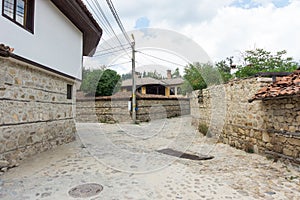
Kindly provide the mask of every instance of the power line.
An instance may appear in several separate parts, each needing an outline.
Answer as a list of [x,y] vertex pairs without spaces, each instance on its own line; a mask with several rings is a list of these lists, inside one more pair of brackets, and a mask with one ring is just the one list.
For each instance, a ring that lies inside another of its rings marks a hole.
[[144,53],[140,51],[135,51],[137,52],[145,55],[159,60],[173,64],[179,66],[185,67],[186,66],[178,63],[177,63],[167,60],[161,58],[148,54]]
[[96,55],[95,53],[94,57],[100,57],[111,54],[116,54],[118,52],[122,51],[126,51],[126,53],[127,53],[126,49],[129,50],[131,50],[131,47],[127,47],[127,48],[123,48],[121,49],[108,52],[104,53],[100,54],[102,53]]
[[[101,44],[104,45],[104,44],[106,45],[110,47],[111,47],[111,49],[114,51],[103,52],[100,50],[96,51],[94,57],[100,57],[107,56],[111,54],[112,55],[119,55],[120,50],[121,51],[125,51],[124,50],[120,45],[119,48],[121,48],[122,49],[114,50],[113,49],[118,47],[113,47],[111,45],[107,45],[110,44],[105,40],[102,38],[102,41],[103,39],[105,43]],[[125,50],[127,51],[131,49],[131,47],[126,47],[126,49],[124,45]],[[106,48],[105,50],[107,50]]]
[[142,54],[140,55],[142,56],[147,60],[156,65],[158,66],[161,65],[156,62],[152,60],[154,59],[151,59],[146,56]]
[[99,10],[97,6],[96,8],[96,4],[92,1],[93,6],[92,4],[91,6],[91,4],[88,0],[86,1],[89,7],[93,12],[93,13],[97,19],[99,24],[100,21],[100,23],[102,28],[105,29],[105,33],[107,33],[111,38],[113,35],[111,31],[107,26],[107,25],[103,19],[102,20],[103,16],[99,15]]
[[108,41],[103,38],[100,38],[105,42],[101,44],[102,46],[105,45],[110,46],[108,47],[113,48]]
[[[105,32],[108,36],[109,37],[114,37],[112,32],[105,21],[104,19],[103,21],[103,17],[100,13],[99,15],[99,10],[95,3],[93,2],[95,1],[92,1],[92,5],[88,0],[86,1],[89,7],[93,12],[93,13],[98,21],[98,23],[100,23],[102,28],[106,31]],[[104,39],[104,35],[103,33],[101,40],[102,40],[106,41]],[[106,45],[112,47],[108,42]],[[112,40],[111,44],[113,42]]]
[[[93,5],[90,4],[88,0],[87,2],[89,6],[93,11],[97,17],[98,21],[101,22],[101,23],[109,34],[113,34],[119,44],[122,46],[122,43],[115,32],[111,24],[107,18],[103,10],[97,0],[93,0],[95,1],[92,1]],[[124,52],[126,53],[129,58],[131,58],[126,50],[123,47]],[[112,46],[111,47],[112,49]]]
[[131,63],[131,61],[127,61],[127,62],[120,63],[109,65],[106,67],[110,67],[124,64]]
[[[104,19],[109,26],[113,33],[115,37],[121,46],[122,46],[122,44],[120,40],[112,27],[112,26],[106,16],[99,3],[97,0],[95,0],[93,1],[97,4],[96,5],[98,8]],[[131,58],[126,50],[123,48],[125,53],[126,53],[129,58]]]
[[106,0],[107,3],[117,23],[123,34],[125,38],[131,47],[132,45],[132,43],[128,35],[125,30],[123,25],[119,17],[113,4],[111,1],[112,0]]
[[114,49],[118,49],[124,47],[125,48],[129,48],[125,46],[128,44],[124,44],[124,45],[121,46],[121,45],[109,48],[103,49],[96,51],[96,53],[110,51]]

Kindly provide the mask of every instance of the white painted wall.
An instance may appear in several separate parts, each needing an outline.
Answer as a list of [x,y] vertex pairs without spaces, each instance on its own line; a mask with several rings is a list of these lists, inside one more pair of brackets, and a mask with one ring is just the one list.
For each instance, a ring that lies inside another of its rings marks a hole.
[[[14,53],[18,55],[46,66],[77,78],[81,80],[81,78],[83,43],[83,35],[59,10],[48,0],[36,0],[35,6],[34,35],[2,16],[2,11],[0,15],[0,43],[3,43],[15,49]],[[0,2],[0,7],[2,10],[2,0]]]

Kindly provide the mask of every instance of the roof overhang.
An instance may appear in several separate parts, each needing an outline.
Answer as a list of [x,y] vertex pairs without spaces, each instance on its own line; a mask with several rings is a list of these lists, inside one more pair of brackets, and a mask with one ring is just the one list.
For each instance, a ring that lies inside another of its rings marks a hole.
[[89,11],[82,1],[83,0],[51,0],[56,7],[79,29],[83,34],[83,55],[86,56],[93,56],[96,50],[98,44],[102,35],[102,30]]

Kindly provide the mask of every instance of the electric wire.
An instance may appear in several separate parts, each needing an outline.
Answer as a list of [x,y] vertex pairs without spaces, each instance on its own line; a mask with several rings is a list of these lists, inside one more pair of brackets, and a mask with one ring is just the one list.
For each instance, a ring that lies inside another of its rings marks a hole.
[[[113,36],[111,35],[115,36],[111,38],[115,38],[117,41],[129,58],[131,58],[128,53],[123,46],[122,42],[120,40],[117,35],[108,19],[105,14],[103,10],[97,0],[91,1],[91,3],[87,0],[86,2],[97,18],[98,22],[102,25],[105,30],[107,31],[108,35]],[[110,43],[105,43],[112,48],[114,47],[109,44]]]
[[170,63],[171,64],[173,64],[179,66],[185,67],[185,65],[184,65],[170,61],[165,59],[161,58],[148,54],[145,53],[140,51],[135,51],[142,54],[156,59],[159,60]]
[[[108,26],[102,18],[104,17],[100,15],[95,3],[92,0],[92,5],[88,0],[86,1],[89,7],[95,16],[95,17],[98,21],[98,23],[100,23],[102,28],[106,31],[103,32],[108,35],[108,37],[112,38],[114,37],[112,32],[111,31],[108,27]],[[101,38],[101,40],[104,40],[104,33]],[[106,45],[111,47],[113,46],[108,43]],[[112,43],[116,41],[111,41],[110,43],[112,44]]]
[[131,61],[126,61],[128,62],[119,63],[106,66],[108,67],[117,66],[117,65],[121,65],[129,63],[131,63]]
[[159,66],[162,64],[159,64],[146,56],[142,54],[140,54],[141,56],[155,65]]
[[118,46],[122,47],[119,45],[113,47],[113,46],[109,44],[112,42],[109,42],[103,38],[101,38],[104,42],[100,45],[100,50],[99,48],[98,52],[103,51],[101,49],[105,49],[104,46],[105,45],[109,47],[109,48],[106,49],[113,48]]
[[100,50],[95,51],[97,52],[104,52],[112,50],[121,48],[122,47],[127,48],[125,45],[127,44],[123,45],[121,47],[121,45],[109,48],[102,49]]
[[92,2],[94,6],[94,8],[88,0],[86,1],[89,7],[92,11],[93,13],[100,23],[102,28],[105,29],[105,33],[111,34],[109,29],[108,29],[106,25],[100,16],[98,12],[96,12],[96,10],[94,2]]
[[[112,51],[100,54],[94,55],[94,57],[101,57],[111,54],[116,54],[118,52],[124,51],[125,50],[126,52],[126,48],[122,48],[122,49]],[[131,47],[127,47],[127,50],[131,50]]]
[[133,47],[133,45],[127,33],[126,32],[122,23],[114,6],[111,0],[106,0],[107,3],[115,19],[125,38],[129,44]]
[[[122,42],[120,40],[112,27],[112,26],[106,16],[98,1],[96,0],[93,1],[97,4],[96,5],[98,8],[104,19],[112,31],[115,37],[121,46],[122,46]],[[127,57],[131,58],[126,50],[124,48],[124,52],[129,56]]]

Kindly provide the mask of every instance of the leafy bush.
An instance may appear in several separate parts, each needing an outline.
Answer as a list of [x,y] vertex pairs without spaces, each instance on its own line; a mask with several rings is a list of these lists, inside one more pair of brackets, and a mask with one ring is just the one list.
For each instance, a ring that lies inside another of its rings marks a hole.
[[259,49],[245,51],[245,52],[242,57],[243,57],[244,63],[247,66],[238,66],[238,71],[235,73],[236,77],[241,78],[249,77],[255,75],[260,72],[291,72],[297,69],[297,64],[293,59],[292,57],[288,57],[286,56],[287,52],[285,50],[277,52],[278,53],[274,54],[263,49]]
[[198,131],[204,135],[205,137],[207,135],[208,131],[208,126],[207,125],[203,123],[199,123],[198,127]]
[[98,82],[96,93],[96,96],[109,96],[120,89],[121,83],[120,81],[121,77],[122,76],[118,75],[116,71],[108,69],[104,70]]
[[121,84],[120,81],[120,75],[118,75],[116,71],[108,69],[97,69],[93,70],[85,69],[84,68],[83,73],[81,88],[80,89],[89,95],[94,96],[92,95],[99,96],[109,96],[113,94],[114,92],[119,90]]
[[195,63],[193,64],[189,64],[189,65],[185,67],[184,74],[185,72],[184,77],[185,81],[182,87],[182,91],[184,95],[185,94],[194,90],[201,90],[206,88],[209,86],[223,83],[223,77],[222,73],[224,73],[224,77],[226,72],[220,72],[220,71],[217,67],[213,67],[213,65],[209,63],[203,64],[199,63]]

